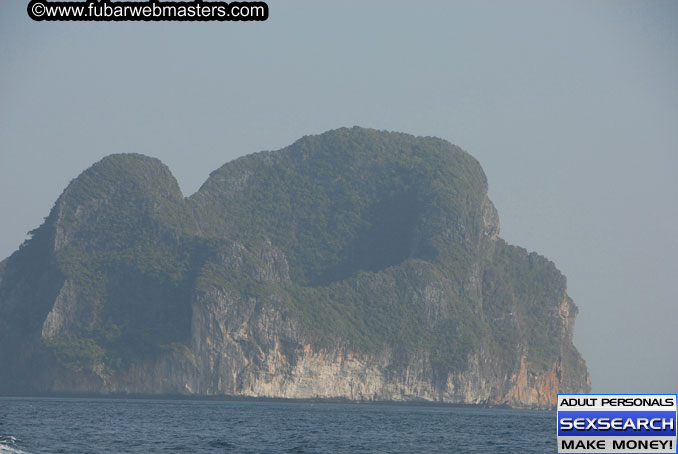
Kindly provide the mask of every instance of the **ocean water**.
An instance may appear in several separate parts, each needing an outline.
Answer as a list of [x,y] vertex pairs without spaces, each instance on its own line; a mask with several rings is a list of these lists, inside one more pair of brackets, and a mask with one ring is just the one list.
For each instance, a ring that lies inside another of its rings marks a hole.
[[228,453],[533,453],[552,453],[556,451],[555,412],[548,412],[407,405],[315,403],[239,401],[169,400],[67,398],[0,398],[0,453]]

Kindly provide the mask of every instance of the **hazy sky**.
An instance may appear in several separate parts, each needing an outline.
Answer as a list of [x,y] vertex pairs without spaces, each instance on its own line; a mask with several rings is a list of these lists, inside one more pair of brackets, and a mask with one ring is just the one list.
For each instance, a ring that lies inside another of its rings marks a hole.
[[39,225],[69,181],[101,157],[115,152],[138,152],[159,158],[172,169],[186,196],[196,191],[213,169],[243,154],[286,146],[303,135],[354,125],[442,137],[460,146],[479,159],[489,179],[490,196],[498,208],[504,239],[549,257],[568,278],[568,291],[580,309],[574,341],[587,361],[595,392],[657,393],[678,391],[676,342],[678,278],[678,2],[531,2],[269,1],[270,17],[265,23],[36,23],[27,18],[24,0],[0,2],[0,259],[14,252],[29,231]]

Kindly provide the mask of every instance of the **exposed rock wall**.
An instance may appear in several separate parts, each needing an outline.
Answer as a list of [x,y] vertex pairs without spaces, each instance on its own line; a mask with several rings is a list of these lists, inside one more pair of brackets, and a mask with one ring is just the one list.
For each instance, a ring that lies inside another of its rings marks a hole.
[[469,359],[469,368],[461,372],[448,374],[442,384],[436,381],[427,351],[409,355],[405,363],[387,350],[374,354],[356,351],[343,347],[318,350],[306,341],[298,324],[275,305],[255,301],[243,302],[236,296],[215,289],[197,299],[193,307],[192,336],[190,346],[183,347],[151,363],[137,364],[124,373],[109,374],[101,364],[88,374],[56,373],[42,391],[102,393],[226,395],[239,396],[304,399],[326,398],[365,401],[402,401],[423,400],[437,402],[489,405],[507,405],[519,408],[552,408],[558,393],[587,391],[591,388],[588,376],[577,373],[584,366],[583,361],[570,342],[573,316],[570,312],[573,306],[569,299],[563,299],[560,314],[563,320],[562,357],[551,369],[540,373],[531,370],[525,354],[521,355],[518,370],[506,371],[491,355],[481,352]]

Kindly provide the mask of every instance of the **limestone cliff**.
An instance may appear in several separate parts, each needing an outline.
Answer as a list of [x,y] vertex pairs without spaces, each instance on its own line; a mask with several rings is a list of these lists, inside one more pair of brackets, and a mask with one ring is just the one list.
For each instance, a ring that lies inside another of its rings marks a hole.
[[499,238],[499,216],[487,196],[487,182],[480,166],[471,156],[444,140],[355,128],[306,137],[285,149],[242,157],[213,172],[197,193],[185,199],[168,169],[157,160],[139,155],[115,155],[105,158],[70,183],[44,223],[20,249],[0,264],[0,365],[0,393],[67,392],[224,395],[365,400],[419,400],[542,408],[553,406],[557,392],[585,392],[591,389],[585,363],[571,342],[576,307],[566,293],[565,280],[552,263],[541,256],[510,245]]

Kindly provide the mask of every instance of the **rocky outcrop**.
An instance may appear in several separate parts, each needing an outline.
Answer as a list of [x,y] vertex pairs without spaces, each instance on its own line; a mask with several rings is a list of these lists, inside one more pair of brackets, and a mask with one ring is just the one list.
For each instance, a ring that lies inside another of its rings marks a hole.
[[157,160],[138,155],[114,155],[96,164],[70,184],[44,223],[16,253],[0,264],[0,359],[0,393],[44,392],[225,395],[263,397],[409,401],[413,400],[536,408],[553,407],[557,393],[589,391],[590,384],[584,361],[571,342],[577,308],[565,292],[565,278],[544,258],[507,244],[499,238],[499,217],[487,194],[487,183],[478,163],[466,153],[442,140],[353,128],[302,139],[287,149],[244,157],[214,172],[198,193],[185,200],[168,169]]

